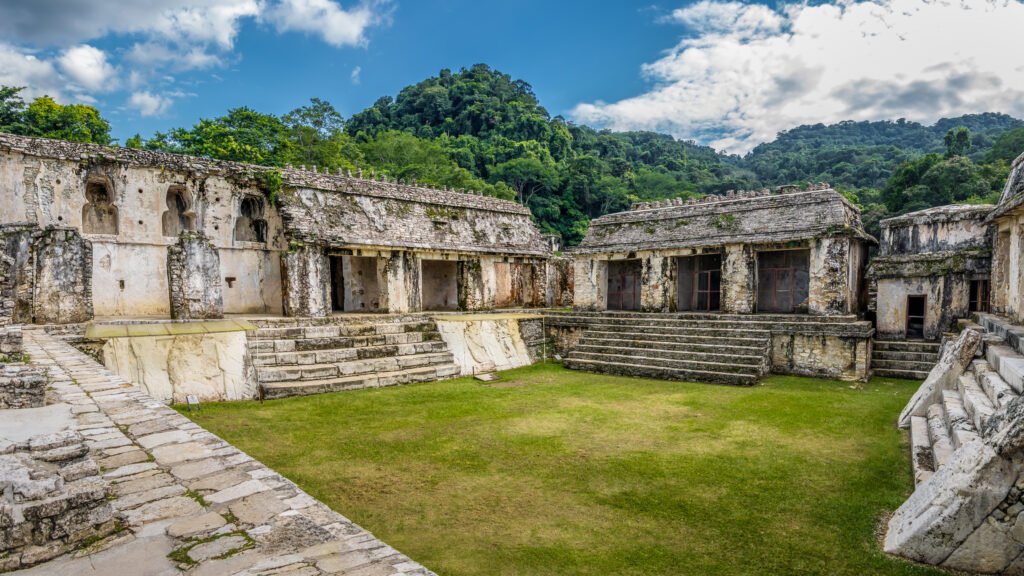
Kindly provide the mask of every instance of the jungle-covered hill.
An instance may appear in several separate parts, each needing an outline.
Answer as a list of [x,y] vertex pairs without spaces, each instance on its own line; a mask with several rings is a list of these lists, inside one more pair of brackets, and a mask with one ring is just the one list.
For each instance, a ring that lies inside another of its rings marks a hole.
[[[580,241],[591,218],[627,208],[633,202],[809,182],[828,182],[861,205],[868,228],[876,233],[880,218],[952,202],[993,202],[998,196],[1013,158],[1024,150],[1024,122],[1003,114],[987,113],[944,119],[930,126],[903,120],[799,126],[741,156],[722,154],[709,147],[651,132],[610,132],[576,124],[552,115],[540,104],[530,85],[482,64],[455,72],[447,70],[380,100],[346,120],[327,100],[313,98],[308,105],[279,116],[241,107],[187,127],[130,138],[125,145],[269,165],[302,165],[371,171],[430,184],[473,189],[528,204],[544,231],[560,233],[569,245]],[[17,87],[0,87],[0,131],[111,144],[110,127],[95,108],[82,105],[61,105],[46,97],[23,103]]]

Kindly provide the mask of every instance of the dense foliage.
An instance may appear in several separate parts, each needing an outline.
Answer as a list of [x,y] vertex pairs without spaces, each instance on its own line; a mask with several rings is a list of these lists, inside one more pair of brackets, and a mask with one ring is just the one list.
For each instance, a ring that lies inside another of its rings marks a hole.
[[[880,218],[943,204],[992,202],[997,198],[1013,158],[1024,151],[1024,122],[1003,114],[986,113],[941,120],[931,126],[903,120],[803,126],[780,133],[774,141],[759,145],[743,157],[718,153],[712,148],[658,133],[600,131],[552,116],[540,104],[530,85],[481,64],[455,72],[448,70],[382,99],[346,121],[329,102],[319,99],[279,117],[244,107],[145,139],[136,134],[125,145],[267,165],[301,165],[379,173],[425,184],[478,190],[492,196],[514,199],[530,207],[543,231],[560,233],[569,245],[580,241],[591,218],[628,208],[631,202],[723,193],[728,190],[827,181],[861,206],[868,229],[877,234]],[[43,96],[27,106],[17,97],[18,89],[0,87],[0,131],[102,143],[109,142],[109,125],[89,106],[62,106]]]

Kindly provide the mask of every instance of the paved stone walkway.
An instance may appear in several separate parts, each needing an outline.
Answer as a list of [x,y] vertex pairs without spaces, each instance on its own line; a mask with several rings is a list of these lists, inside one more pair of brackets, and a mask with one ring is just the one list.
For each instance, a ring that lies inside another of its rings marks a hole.
[[187,574],[198,576],[311,576],[330,573],[362,576],[428,575],[432,573],[302,491],[295,484],[153,398],[66,343],[38,329],[24,331],[25,349],[34,363],[48,369],[53,394],[71,407],[77,429],[85,438],[111,489],[113,505],[126,529],[75,554],[61,557],[16,574],[135,576]]

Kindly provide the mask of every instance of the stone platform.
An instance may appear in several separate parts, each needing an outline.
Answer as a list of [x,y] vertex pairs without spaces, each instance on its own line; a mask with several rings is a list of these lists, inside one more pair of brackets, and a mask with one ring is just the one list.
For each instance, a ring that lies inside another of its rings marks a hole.
[[301,490],[295,484],[148,395],[61,340],[37,329],[25,331],[25,349],[34,364],[47,368],[52,392],[72,415],[67,428],[83,436],[91,457],[97,462],[121,530],[70,554],[58,547],[34,559],[42,563],[15,574],[36,575],[160,575],[308,576],[331,574],[370,576],[425,575],[433,574]]

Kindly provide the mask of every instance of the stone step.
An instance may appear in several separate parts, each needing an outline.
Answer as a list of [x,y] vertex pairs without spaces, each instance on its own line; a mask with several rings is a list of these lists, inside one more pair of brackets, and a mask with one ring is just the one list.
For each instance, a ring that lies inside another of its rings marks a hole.
[[969,441],[978,438],[977,429],[967,412],[959,392],[950,390],[942,390],[944,412],[947,420],[947,425],[951,433],[954,447],[958,448]]
[[929,435],[927,418],[915,415],[911,420],[910,430],[912,451],[912,463],[915,485],[920,484],[928,479],[935,471],[935,462]]
[[986,423],[995,412],[995,408],[989,396],[979,384],[976,373],[968,372],[961,375],[958,380],[957,388],[963,401],[964,407],[977,430],[983,430]]
[[607,332],[625,332],[629,333],[640,332],[650,334],[657,334],[677,336],[690,336],[697,335],[717,337],[770,337],[770,330],[753,330],[744,328],[728,327],[709,328],[693,327],[671,327],[661,326],[645,323],[611,323],[599,322],[589,325],[588,330]]
[[597,353],[573,350],[569,355],[568,359],[574,361],[592,361],[612,363],[619,362],[640,365],[645,365],[655,369],[667,369],[698,372],[699,371],[715,373],[741,374],[756,377],[760,376],[763,371],[761,365],[745,365],[728,362],[718,362],[702,360],[678,360],[662,357],[657,350],[637,350],[638,354],[631,354],[624,351],[609,354]]
[[893,340],[889,341],[881,340],[875,340],[873,343],[873,350],[894,351],[933,353],[937,359],[940,349],[940,343],[918,341],[903,341]]
[[260,328],[250,335],[250,340],[268,340],[318,338],[329,338],[394,334],[413,332],[436,331],[436,324],[428,319],[415,322],[387,322],[367,324],[359,323],[319,325],[306,325]]
[[719,372],[708,370],[679,369],[647,364],[639,364],[621,361],[611,361],[568,358],[564,365],[571,369],[593,371],[620,375],[695,382],[709,382],[739,385],[754,385],[760,377],[754,375],[731,372]]
[[461,371],[460,367],[453,363],[439,365],[357,375],[326,379],[270,383],[262,384],[264,398],[271,399],[359,389],[380,387],[438,380],[458,376]]
[[894,369],[879,369],[872,367],[873,376],[882,377],[899,378],[903,379],[923,381],[928,377],[929,373],[930,372],[914,370]]
[[933,365],[937,362],[938,358],[937,354],[929,352],[920,352],[897,350],[887,350],[874,348],[872,352],[872,362],[880,360],[892,360],[918,362],[924,362]]
[[596,318],[605,319],[633,320],[637,319],[666,321],[697,322],[711,321],[726,322],[733,324],[742,322],[765,323],[793,323],[808,324],[847,323],[858,320],[855,315],[829,316],[819,316],[796,314],[740,314],[709,312],[683,312],[669,313],[609,311],[591,312],[578,311],[566,312],[548,312],[544,315],[557,320],[592,320]]
[[985,360],[976,360],[972,362],[972,369],[981,388],[991,402],[992,406],[996,409],[1004,407],[1018,397],[1019,395],[998,373],[994,371],[989,363]]
[[927,413],[927,418],[929,434],[935,464],[934,469],[937,470],[946,463],[954,451],[954,447],[947,424],[947,420],[942,403],[936,403],[929,406]]
[[447,347],[443,341],[430,341],[417,343],[332,349],[315,351],[257,353],[253,354],[253,363],[258,366],[273,366],[327,364],[356,360],[379,358],[389,356],[402,356],[435,352],[447,352]]
[[883,370],[897,370],[912,371],[927,374],[935,366],[935,362],[926,362],[899,360],[877,359],[872,358],[872,366],[876,371]]
[[275,340],[249,340],[249,352],[256,353],[289,352],[301,352],[390,345],[409,344],[431,341],[441,341],[440,333],[436,331],[412,332],[376,335],[314,338],[287,338]]
[[700,333],[681,335],[672,335],[644,332],[636,332],[593,330],[587,329],[583,335],[601,339],[624,339],[647,342],[664,341],[670,341],[678,343],[711,344],[753,346],[761,346],[768,342],[768,336],[755,337],[749,336],[717,336]]
[[257,369],[257,380],[261,383],[321,380],[378,372],[386,372],[433,365],[451,363],[454,359],[449,351],[439,353],[417,354],[394,357],[386,357],[327,364],[321,364],[286,366],[266,366]]
[[769,344],[767,340],[752,341],[741,344],[732,344],[730,339],[717,339],[709,341],[683,342],[676,340],[653,340],[596,336],[590,335],[594,333],[586,333],[579,339],[579,344],[624,347],[635,347],[640,346],[672,351],[718,353],[722,353],[763,356]]
[[1005,344],[989,344],[985,351],[986,359],[990,365],[1017,394],[1021,394],[1024,389],[1024,356],[1011,347]]
[[345,313],[322,317],[313,318],[307,317],[276,317],[246,318],[247,321],[261,328],[319,326],[357,324],[376,324],[397,323],[418,322],[431,320],[432,315],[425,313],[401,314],[368,313],[364,314],[356,313]]
[[712,362],[725,364],[732,363],[739,365],[762,366],[765,358],[763,348],[760,354],[740,354],[733,351],[712,352],[689,350],[673,350],[661,348],[638,347],[606,342],[601,340],[594,340],[584,337],[578,345],[573,349],[572,353],[588,353],[610,355],[619,355],[628,357],[639,356],[644,356],[667,360]]

